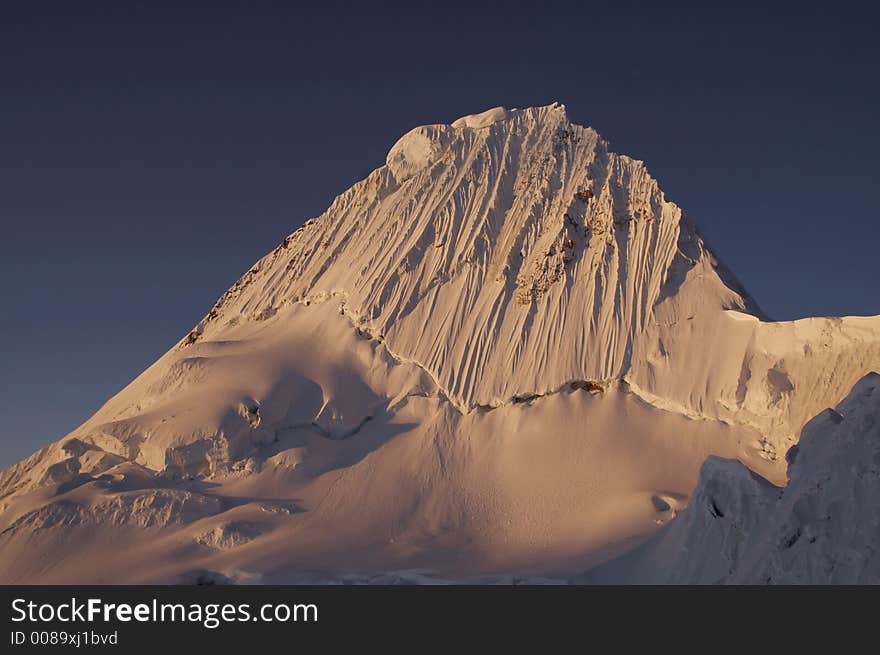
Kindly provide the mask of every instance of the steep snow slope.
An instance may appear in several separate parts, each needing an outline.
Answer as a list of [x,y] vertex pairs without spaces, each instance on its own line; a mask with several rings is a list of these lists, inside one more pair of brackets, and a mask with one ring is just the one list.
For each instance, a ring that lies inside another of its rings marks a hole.
[[[382,340],[401,360],[414,362],[431,374],[453,403],[463,411],[479,406],[498,406],[523,393],[546,393],[573,379],[617,379],[629,370],[635,342],[653,320],[653,306],[677,283],[669,273],[688,268],[682,247],[698,260],[710,257],[695,232],[681,221],[681,210],[666,200],[642,163],[612,153],[594,131],[569,124],[562,106],[516,111],[495,110],[456,121],[457,127],[442,125],[415,128],[391,148],[386,165],[338,198],[323,216],[309,223],[258,264],[221,300],[188,339],[217,339],[230,319],[267,315],[292,302],[320,302],[332,296],[352,322]],[[704,274],[712,276],[689,301],[688,310],[728,308],[753,312],[752,303],[724,284],[709,264]]]
[[[839,401],[857,379],[880,364],[880,318],[809,319],[769,323],[639,161],[612,153],[594,130],[570,124],[562,105],[517,110],[494,109],[447,124],[417,127],[392,146],[385,164],[338,197],[321,217],[309,221],[253,267],[221,297],[192,332],[71,434],[0,475],[0,529],[5,529],[0,578],[60,580],[177,579],[205,566],[227,577],[258,574],[286,580],[308,569],[345,571],[424,566],[456,575],[516,571],[566,571],[607,557],[654,530],[686,502],[704,458],[712,453],[741,459],[776,483],[784,480],[783,454],[809,416]],[[110,553],[105,544],[130,539],[143,546]],[[49,538],[59,526],[69,526],[64,548]],[[101,563],[93,572],[86,564],[100,555]]]
[[805,426],[798,444],[789,451],[789,482],[784,489],[777,488],[736,461],[710,457],[703,466],[694,497],[683,514],[649,542],[619,560],[598,569],[587,577],[588,581],[599,581],[703,584],[707,583],[854,584],[880,584],[880,551],[877,541],[880,530],[880,375],[872,373],[861,380],[837,408],[824,410]]

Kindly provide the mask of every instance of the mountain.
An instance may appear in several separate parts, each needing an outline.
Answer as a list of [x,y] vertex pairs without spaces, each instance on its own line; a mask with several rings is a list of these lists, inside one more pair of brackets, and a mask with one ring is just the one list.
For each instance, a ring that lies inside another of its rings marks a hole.
[[395,143],[382,166],[336,198],[324,214],[306,223],[242,275],[189,334],[71,434],[0,474],[0,582],[303,581],[399,574],[457,579],[509,575],[570,575],[618,556],[645,540],[686,505],[707,456],[734,458],[776,484],[785,483],[785,455],[809,418],[842,400],[856,381],[880,365],[880,317],[815,318],[770,323],[679,208],[665,196],[642,162],[614,153],[594,130],[571,124],[562,105],[518,110],[494,109],[444,125],[418,126]]

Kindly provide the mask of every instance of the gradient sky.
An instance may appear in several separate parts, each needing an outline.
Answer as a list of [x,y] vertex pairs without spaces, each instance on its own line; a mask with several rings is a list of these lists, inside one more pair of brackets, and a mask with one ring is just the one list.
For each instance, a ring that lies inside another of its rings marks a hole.
[[575,122],[595,127],[617,151],[645,160],[669,198],[682,205],[768,314],[779,320],[813,315],[880,314],[880,297],[876,290],[878,243],[877,206],[880,94],[877,10],[836,2],[793,4],[789,10],[745,7],[659,8],[624,2],[561,4],[402,4],[364,3],[364,10],[321,2],[319,11],[293,8],[293,2],[212,3],[215,8],[182,2],[6,2],[0,4],[0,273],[4,279],[0,323],[0,386],[5,408],[0,437],[0,468],[71,431],[190,329],[239,275],[308,218],[321,214],[333,197],[383,163],[388,148],[408,129],[501,105],[515,107],[563,102]]

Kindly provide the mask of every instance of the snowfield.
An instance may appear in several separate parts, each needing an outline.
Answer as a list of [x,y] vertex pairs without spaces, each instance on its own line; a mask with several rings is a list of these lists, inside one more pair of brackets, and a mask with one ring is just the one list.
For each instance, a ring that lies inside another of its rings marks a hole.
[[639,161],[613,153],[594,130],[571,124],[562,105],[517,110],[493,109],[446,124],[417,127],[392,146],[385,164],[336,198],[324,214],[307,222],[240,277],[190,333],[72,433],[0,474],[0,583],[297,582],[613,580],[628,582],[878,582],[877,536],[877,375],[880,365],[880,317],[813,318],[771,323]]
[[842,403],[819,414],[805,426],[798,444],[789,451],[788,482],[784,488],[775,487],[734,460],[710,457],[703,466],[697,488],[685,513],[639,549],[586,575],[580,582],[676,584],[732,583],[737,584],[877,584],[880,580],[880,391],[880,375],[872,372],[860,381]]

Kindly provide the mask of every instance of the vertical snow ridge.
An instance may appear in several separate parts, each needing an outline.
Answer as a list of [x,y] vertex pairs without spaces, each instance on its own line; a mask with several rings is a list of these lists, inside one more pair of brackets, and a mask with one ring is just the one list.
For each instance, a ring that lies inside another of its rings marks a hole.
[[[458,406],[494,405],[522,392],[546,393],[572,379],[610,379],[625,376],[638,338],[654,320],[654,305],[661,299],[683,235],[681,209],[667,200],[642,162],[610,152],[595,130],[571,124],[560,105],[509,111],[493,110],[454,123],[414,128],[391,147],[386,164],[337,198],[325,214],[306,224],[255,265],[215,306],[184,343],[209,336],[222,339],[223,325],[240,317],[264,313],[300,299],[345,293],[347,313],[372,333],[382,335],[394,352],[426,368]],[[746,310],[748,302],[720,283],[717,302]]]

